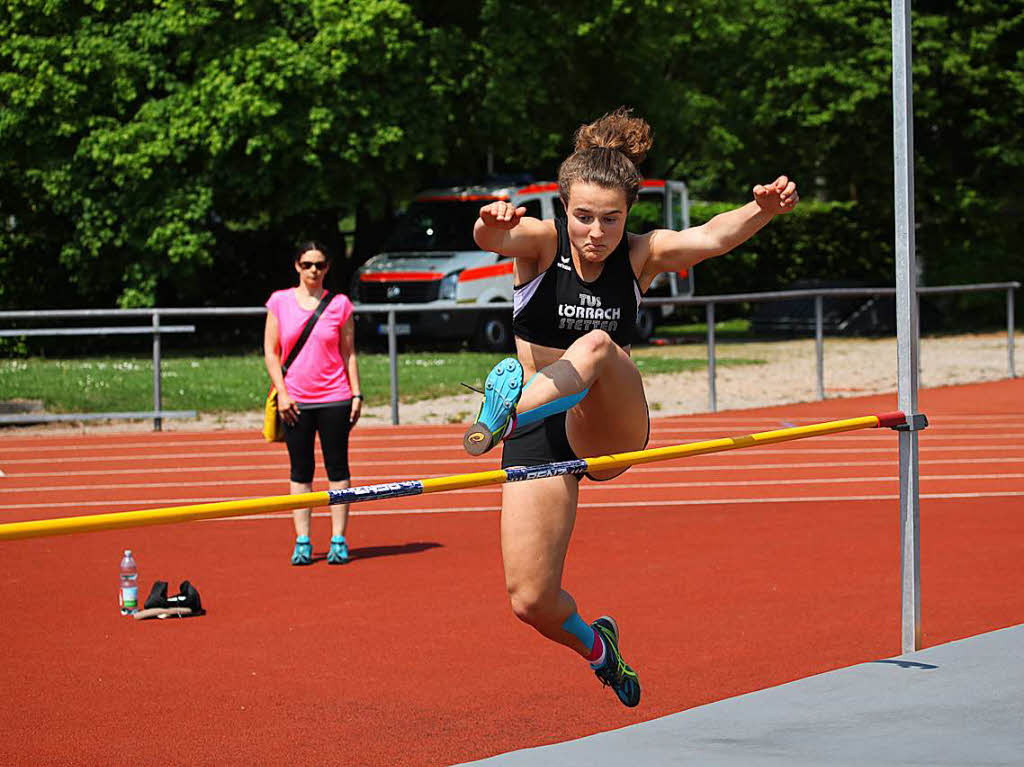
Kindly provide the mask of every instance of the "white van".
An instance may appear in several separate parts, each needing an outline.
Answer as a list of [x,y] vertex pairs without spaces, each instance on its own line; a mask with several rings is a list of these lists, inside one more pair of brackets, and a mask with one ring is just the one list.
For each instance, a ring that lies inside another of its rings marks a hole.
[[[513,260],[479,249],[471,234],[481,206],[502,199],[526,208],[526,215],[542,219],[566,216],[554,181],[519,185],[485,185],[429,190],[418,195],[398,218],[382,252],[372,257],[357,271],[351,289],[352,300],[358,304],[436,304],[437,310],[402,312],[395,318],[398,334],[427,339],[470,340],[474,347],[490,351],[502,351],[512,348],[511,308],[487,309],[488,304],[513,301]],[[689,226],[689,203],[685,184],[680,181],[645,180],[626,226],[629,232],[641,233],[657,228],[683,229]],[[675,274],[659,275],[647,295],[693,295],[693,270]],[[637,319],[639,341],[650,339],[658,320],[671,313],[672,307],[642,308]],[[386,336],[388,327],[383,314],[356,313],[358,324],[372,333]],[[444,307],[458,304],[480,306],[480,311],[443,311]]]

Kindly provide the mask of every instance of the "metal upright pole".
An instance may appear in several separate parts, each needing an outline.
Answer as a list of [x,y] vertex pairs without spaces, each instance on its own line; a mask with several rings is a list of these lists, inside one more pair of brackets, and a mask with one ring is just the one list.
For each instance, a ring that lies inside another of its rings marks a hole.
[[398,390],[397,345],[396,313],[392,309],[388,314],[388,339],[390,382],[391,407],[392,425],[399,425]]
[[[153,371],[153,406],[154,414],[159,414],[162,409],[161,374],[161,350],[159,313],[154,311],[152,315],[153,336],[152,349]],[[153,424],[154,431],[162,431],[162,418],[158,415],[154,415]]]
[[823,296],[818,295],[814,297],[815,315],[816,370],[817,380],[817,395],[819,400],[825,399],[824,380],[823,339]]
[[925,359],[921,352],[921,295],[914,285],[913,304],[914,327],[913,336],[916,352],[918,355],[918,385],[914,386],[914,391],[921,391],[921,383],[925,377]]
[[715,308],[714,303],[709,302],[706,306],[707,338],[708,393],[708,406],[710,412],[717,412],[716,379],[715,323]]
[[[918,408],[919,325],[916,277],[916,260],[914,230],[913,108],[912,91],[911,18],[910,0],[892,0],[892,18],[895,214],[898,406],[911,424]],[[899,432],[900,525],[902,653],[913,652],[921,648],[921,613],[919,531],[919,445],[917,432],[913,428]]]
[[1014,310],[1014,288],[1010,287],[1007,292],[1007,335],[1008,369],[1008,377],[1012,379],[1016,377],[1015,371],[1014,348],[1015,341],[1014,336],[1014,327],[1015,323]]

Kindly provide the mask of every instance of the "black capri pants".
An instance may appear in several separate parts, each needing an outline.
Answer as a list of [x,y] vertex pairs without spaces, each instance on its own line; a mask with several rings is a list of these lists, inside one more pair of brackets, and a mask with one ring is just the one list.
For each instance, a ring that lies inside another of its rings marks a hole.
[[348,456],[349,433],[351,428],[351,399],[335,403],[307,405],[299,404],[299,416],[295,425],[285,424],[285,438],[290,460],[290,480],[299,483],[312,483],[314,475],[314,443],[316,432],[320,434],[321,449],[328,480],[336,482],[350,479]]

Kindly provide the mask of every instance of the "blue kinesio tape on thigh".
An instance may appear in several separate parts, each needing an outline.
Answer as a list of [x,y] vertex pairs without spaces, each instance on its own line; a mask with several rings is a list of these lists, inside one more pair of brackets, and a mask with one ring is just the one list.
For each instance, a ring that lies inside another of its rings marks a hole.
[[584,622],[575,611],[562,625],[562,629],[576,636],[584,644],[588,651],[593,649],[595,634],[594,630]]
[[[568,410],[580,402],[587,394],[589,389],[585,388],[581,392],[559,398],[531,410],[517,413],[516,427],[517,429],[542,420],[551,415]],[[524,391],[533,380],[534,376],[527,383],[524,387]]]

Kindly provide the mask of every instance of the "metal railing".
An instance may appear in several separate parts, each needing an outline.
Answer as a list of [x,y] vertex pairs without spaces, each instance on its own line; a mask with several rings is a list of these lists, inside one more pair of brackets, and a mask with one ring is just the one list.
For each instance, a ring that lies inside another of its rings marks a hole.
[[[708,361],[708,407],[711,412],[717,412],[715,357],[715,308],[716,304],[809,299],[814,301],[817,396],[819,400],[825,399],[824,380],[824,319],[823,298],[846,298],[895,296],[897,289],[888,287],[874,288],[851,288],[811,289],[743,294],[726,294],[700,297],[644,299],[643,304],[648,306],[702,304],[706,307]],[[1022,286],[1020,282],[1011,282],[923,287],[917,289],[918,297],[925,295],[1006,291],[1007,319],[1007,369],[1009,378],[1015,378],[1014,341],[1014,291]]]
[[[197,414],[195,410],[173,411],[163,410],[161,402],[161,334],[190,333],[195,331],[195,325],[160,326],[159,313],[152,313],[150,326],[126,326],[10,329],[0,330],[0,337],[85,336],[128,335],[151,334],[153,352],[153,411],[131,411],[95,413],[41,414],[0,414],[0,424],[24,424],[45,422],[111,419],[153,419],[154,430],[161,431],[163,418],[195,418]],[[55,318],[62,312],[6,312],[1,314],[11,319],[42,318]],[[75,317],[104,315],[76,312]],[[119,312],[114,316],[124,317]]]
[[[0,337],[149,333],[153,334],[153,354],[154,406],[152,412],[18,415],[0,415],[0,424],[115,418],[153,418],[155,431],[162,429],[162,417],[195,417],[195,411],[164,411],[161,407],[161,354],[160,335],[168,333],[194,332],[195,326],[161,325],[161,317],[223,317],[266,316],[265,307],[216,307],[212,308],[166,308],[111,310],[41,310],[0,312],[0,321],[47,320],[78,320],[100,318],[130,319],[136,317],[148,317],[152,321],[150,326],[8,329],[0,330]],[[715,307],[719,304],[788,301],[804,299],[813,301],[816,369],[818,399],[824,399],[824,299],[895,296],[895,288],[826,288],[739,294],[643,299],[643,306],[705,305],[707,326],[708,410],[717,411]],[[511,310],[512,303],[492,303],[484,306],[446,302],[434,302],[425,304],[354,305],[357,314],[387,314],[391,422],[399,425],[398,333],[396,317],[400,314],[414,312],[446,312]],[[1022,286],[1019,282],[993,283],[923,287],[918,288],[918,295],[1005,291],[1007,311],[1007,372],[1009,378],[1016,378],[1014,354],[1014,291]]]

